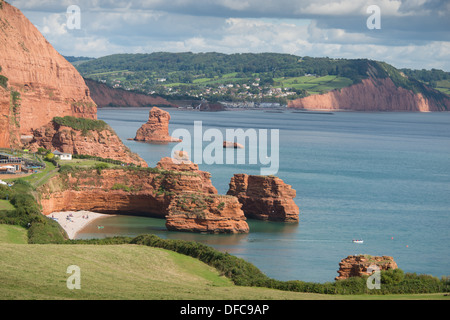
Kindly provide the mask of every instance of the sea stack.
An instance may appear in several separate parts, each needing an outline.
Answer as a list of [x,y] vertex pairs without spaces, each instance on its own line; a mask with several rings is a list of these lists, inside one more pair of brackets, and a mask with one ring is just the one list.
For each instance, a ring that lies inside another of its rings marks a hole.
[[236,142],[224,141],[223,144],[223,148],[230,148],[239,149],[243,149],[244,147],[243,145]]
[[166,221],[166,226],[169,231],[175,231],[209,233],[229,233],[233,234],[240,233],[249,233],[249,227],[246,221],[246,217],[241,209],[241,205],[236,197],[213,194],[209,194],[192,192],[188,192],[177,195],[170,204]]
[[351,277],[360,277],[364,275],[371,275],[374,270],[375,272],[375,267],[381,270],[397,269],[398,267],[392,256],[381,256],[359,255],[351,255],[346,258],[341,260],[339,264],[339,276],[334,279],[339,280],[347,279]]
[[181,140],[174,138],[169,135],[169,122],[171,117],[169,113],[157,107],[153,107],[149,113],[149,117],[148,121],[139,128],[134,139],[134,140],[146,142],[150,143],[163,144],[173,142],[181,142]]
[[262,176],[242,174],[235,174],[231,179],[227,195],[236,196],[242,205],[242,209],[246,217],[255,219],[273,221],[299,223],[299,209],[293,200],[296,196],[296,191],[289,185],[283,182],[283,180],[274,176]]

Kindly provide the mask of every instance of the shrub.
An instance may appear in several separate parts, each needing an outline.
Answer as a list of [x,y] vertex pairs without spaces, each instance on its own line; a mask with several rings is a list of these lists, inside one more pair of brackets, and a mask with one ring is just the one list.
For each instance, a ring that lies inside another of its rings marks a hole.
[[122,190],[128,192],[132,191],[131,190],[131,188],[125,185],[120,183],[116,183],[116,185],[115,183],[111,189],[114,190]]
[[93,131],[102,131],[109,128],[106,122],[99,120],[87,119],[83,118],[79,118],[71,116],[67,116],[63,117],[54,117],[53,122],[60,125],[69,127],[76,130],[81,131],[83,135],[86,135],[88,131],[92,130]]
[[45,154],[49,153],[51,151],[49,150],[48,150],[42,147],[40,147],[37,149],[37,153],[42,155]]
[[2,75],[0,75],[0,86],[4,88],[5,89],[7,89],[8,83],[7,85],[8,81],[8,78]]
[[101,175],[103,169],[105,169],[109,168],[109,165],[105,163],[99,163],[95,165],[95,169],[96,169],[98,174]]
[[404,272],[400,269],[388,269],[390,270],[385,270],[381,271],[381,283],[391,285],[400,283],[404,278]]
[[28,242],[32,244],[46,244],[50,243],[55,244],[62,244],[68,238],[66,233],[59,224],[55,221],[48,218],[44,218],[45,220],[38,222],[33,222],[28,230]]
[[52,161],[55,157],[55,155],[53,153],[50,152],[46,153],[46,154],[44,158],[45,161]]

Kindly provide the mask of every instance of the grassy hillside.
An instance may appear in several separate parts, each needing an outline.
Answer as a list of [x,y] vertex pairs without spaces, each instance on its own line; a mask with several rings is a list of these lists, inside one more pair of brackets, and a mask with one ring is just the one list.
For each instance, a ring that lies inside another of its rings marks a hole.
[[[25,244],[26,229],[15,226],[0,225],[0,300],[19,299],[23,300],[36,299],[44,300],[51,299],[112,300],[164,300],[280,300],[293,299],[297,300],[350,299],[450,299],[441,294],[403,295],[377,296],[358,295],[352,296],[311,294],[291,292],[262,288],[235,286],[229,279],[219,275],[217,270],[193,258],[167,250],[136,245],[44,245]],[[67,267],[76,264],[81,270],[81,290],[68,290],[66,283],[68,278]]]
[[[394,83],[409,90],[439,99],[442,93],[448,93],[447,82],[450,78],[450,73],[441,70],[421,71],[406,69],[399,70],[387,63],[365,59],[342,59],[303,57],[288,54],[268,53],[225,54],[217,53],[176,53],[159,52],[148,54],[116,54],[88,61],[77,65],[77,69],[84,77],[105,83],[110,86],[140,92],[161,95],[167,99],[204,98],[210,101],[231,101],[278,102],[285,103],[290,100],[315,94],[319,94],[349,86],[369,77],[376,78],[391,78]],[[441,91],[430,91],[428,87],[436,88]]]
[[[230,280],[218,274],[217,270],[193,258],[167,250],[136,245],[34,245],[26,244],[26,229],[15,226],[0,225],[0,299],[87,299],[91,300],[126,299],[143,299],[147,300],[164,299],[176,300],[181,299],[231,299],[294,299],[325,298],[318,295],[288,292],[259,288],[235,287]],[[78,265],[81,271],[81,290],[69,290],[66,284],[67,278],[71,275],[66,273],[67,266]]]

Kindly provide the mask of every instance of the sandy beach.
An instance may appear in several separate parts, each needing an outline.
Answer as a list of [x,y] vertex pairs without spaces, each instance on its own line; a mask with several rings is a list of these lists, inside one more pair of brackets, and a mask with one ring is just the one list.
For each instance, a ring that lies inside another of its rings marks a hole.
[[78,232],[84,228],[85,226],[94,221],[107,216],[111,216],[112,215],[98,213],[87,211],[76,211],[78,212],[70,211],[65,212],[55,212],[48,215],[47,217],[55,219],[64,229],[68,235],[70,239],[74,239]]

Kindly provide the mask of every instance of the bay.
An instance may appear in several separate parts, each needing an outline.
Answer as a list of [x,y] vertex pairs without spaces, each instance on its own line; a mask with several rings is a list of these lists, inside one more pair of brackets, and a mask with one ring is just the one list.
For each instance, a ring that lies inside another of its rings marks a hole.
[[[202,242],[251,262],[269,276],[281,280],[298,280],[320,282],[333,281],[337,274],[340,260],[354,254],[388,255],[393,257],[402,271],[439,276],[450,275],[450,113],[373,113],[337,112],[330,114],[295,113],[291,112],[273,113],[252,110],[219,112],[214,113],[165,109],[171,113],[170,133],[177,129],[187,129],[193,134],[194,121],[202,121],[203,131],[213,127],[223,132],[227,129],[278,129],[280,133],[279,144],[280,165],[276,175],[292,186],[297,192],[296,202],[300,209],[300,223],[296,225],[248,220],[251,233],[244,235],[206,235],[165,231],[164,220],[143,217],[113,216],[102,220],[103,230],[90,225],[79,234],[77,238],[98,238],[117,235],[134,236],[150,232],[164,238],[192,240]],[[127,140],[134,137],[137,130],[148,118],[149,108],[124,109],[98,109],[98,118],[107,122],[131,150],[139,154],[150,166],[154,166],[161,158],[170,156],[176,144],[156,145]],[[213,183],[220,194],[225,194],[234,173],[260,174],[261,165],[251,165],[247,164],[199,164],[200,169],[211,173]],[[352,243],[352,239],[365,239],[363,244]],[[204,141],[203,148],[209,143]]]

